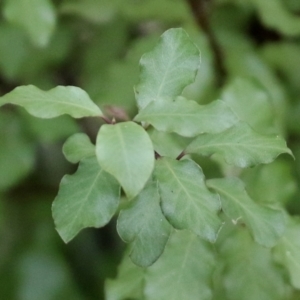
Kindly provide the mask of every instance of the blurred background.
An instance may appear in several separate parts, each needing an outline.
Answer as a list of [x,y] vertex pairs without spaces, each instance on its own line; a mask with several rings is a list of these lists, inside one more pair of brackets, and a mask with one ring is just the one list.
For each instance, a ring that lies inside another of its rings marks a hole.
[[[53,0],[5,0],[0,3],[0,95],[10,92],[15,86],[32,84],[46,90],[59,85],[74,85],[83,88],[108,116],[121,120],[130,119],[136,111],[133,87],[138,81],[139,61],[142,54],[152,49],[164,31],[173,27],[184,27],[201,51],[201,67],[195,83],[184,90],[185,97],[205,104],[221,96],[223,87],[238,77],[249,78],[267,94],[274,108],[276,131],[285,136],[296,157],[300,156],[300,0]],[[62,154],[61,147],[67,137],[76,132],[86,132],[93,141],[101,123],[93,119],[76,121],[67,116],[49,120],[36,119],[20,108],[7,105],[0,109],[0,298],[5,300],[104,299],[104,279],[114,277],[123,252],[124,246],[116,233],[114,220],[103,229],[84,229],[73,241],[65,246],[55,230],[51,214],[51,204],[57,193],[60,180],[64,174],[74,172],[77,167],[68,163]],[[300,162],[283,159],[258,174],[255,169],[245,175],[243,179],[256,186],[257,198],[267,195],[271,200],[278,196],[285,203],[290,213],[295,215],[300,213],[299,196]],[[206,175],[211,178],[220,173],[217,166],[203,162]],[[257,177],[261,186],[257,186]]]

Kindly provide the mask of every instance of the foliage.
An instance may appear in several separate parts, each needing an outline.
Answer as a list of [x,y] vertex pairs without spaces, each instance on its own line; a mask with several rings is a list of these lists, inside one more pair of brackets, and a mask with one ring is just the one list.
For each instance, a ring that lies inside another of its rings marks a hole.
[[209,1],[177,0],[150,1],[88,0],[36,1],[6,0],[1,6],[3,17],[0,23],[0,183],[1,277],[0,291],[5,299],[131,299],[294,300],[300,297],[299,267],[300,263],[298,184],[300,179],[299,104],[299,62],[300,8],[296,1],[217,0],[213,7]]

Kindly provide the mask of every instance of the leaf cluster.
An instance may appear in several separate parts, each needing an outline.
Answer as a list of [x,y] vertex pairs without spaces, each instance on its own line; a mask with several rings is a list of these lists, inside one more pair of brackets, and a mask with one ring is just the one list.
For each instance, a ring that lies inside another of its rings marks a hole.
[[[56,6],[50,1],[8,1],[4,4],[3,17],[16,27],[0,26],[0,35],[12,34],[12,41],[23,41],[23,51],[14,64],[7,63],[12,57],[0,41],[0,52],[9,59],[0,59],[0,64],[6,77],[25,83],[0,97],[1,116],[0,123],[0,165],[10,165],[1,171],[0,191],[6,191],[34,168],[34,148],[31,135],[46,143],[70,136],[63,145],[63,154],[68,161],[79,166],[75,172],[62,178],[58,192],[52,205],[52,214],[56,229],[63,241],[68,243],[84,229],[90,227],[101,228],[116,220],[116,232],[128,246],[115,278],[106,281],[105,289],[106,299],[274,299],[297,299],[299,267],[298,219],[292,215],[288,203],[298,188],[290,169],[300,152],[297,142],[291,143],[292,152],[285,141],[289,133],[298,134],[298,103],[292,100],[288,107],[285,99],[298,94],[299,88],[294,75],[300,73],[295,66],[299,48],[296,43],[265,44],[258,56],[253,45],[240,34],[254,10],[266,26],[290,38],[299,35],[299,20],[282,7],[281,1],[247,1],[242,5],[233,0],[217,1],[218,8],[213,24],[223,50],[227,79],[226,84],[216,93],[213,73],[213,58],[206,41],[201,40],[191,24],[188,11],[181,1],[157,1],[135,4],[130,1],[63,1],[58,7],[61,14],[77,16],[90,24],[83,33],[88,34],[91,24],[105,24],[108,36],[116,34],[120,37],[113,48],[108,45],[109,38],[102,33],[84,49],[82,89],[72,85],[52,87],[52,81],[39,81],[39,70],[50,69],[51,63],[61,63],[74,42],[67,27],[55,36]],[[157,40],[156,33],[131,49],[123,61],[115,60],[124,49],[127,18],[139,24],[143,17],[159,16],[163,22],[183,23],[189,33],[180,28],[169,29],[162,34],[154,48],[141,57],[138,73],[136,58]],[[31,265],[31,256],[40,258],[40,265],[46,267],[53,263],[44,256],[43,240],[38,238],[39,243],[31,255],[29,250],[23,262]],[[289,95],[274,75],[269,66],[280,71],[288,87]],[[32,44],[41,61],[28,53]],[[170,17],[162,13],[162,4],[168,9],[172,8]],[[32,116],[42,119],[34,121],[22,110],[14,106],[21,106]],[[110,23],[120,12],[124,19]],[[134,5],[140,5],[139,13],[134,13]],[[287,53],[292,56],[283,62],[282,57]],[[99,6],[102,13],[97,15],[94,8]],[[89,129],[79,133],[79,125]],[[263,283],[256,274],[261,274],[266,279]],[[48,18],[41,18],[41,12],[47,13]],[[98,57],[99,48],[106,54]],[[42,88],[27,83],[37,82]],[[236,21],[240,29],[232,29]],[[133,90],[134,79],[140,77]],[[118,86],[120,79],[127,84]],[[267,13],[271,8],[276,16]],[[227,26],[220,26],[225,18]],[[35,67],[26,68],[33,61]],[[290,0],[291,8],[298,9]],[[30,15],[21,13],[30,9]],[[56,48],[55,43],[66,46]]]

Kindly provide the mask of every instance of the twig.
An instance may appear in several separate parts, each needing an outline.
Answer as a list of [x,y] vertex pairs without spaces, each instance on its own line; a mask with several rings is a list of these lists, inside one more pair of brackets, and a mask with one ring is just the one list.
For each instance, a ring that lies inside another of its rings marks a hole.
[[215,65],[217,85],[221,87],[224,83],[226,76],[226,70],[224,66],[222,49],[218,43],[214,33],[211,28],[209,20],[209,4],[210,0],[187,0],[188,3],[191,9],[195,19],[199,27],[203,30],[207,37],[211,48],[214,54],[214,65]]

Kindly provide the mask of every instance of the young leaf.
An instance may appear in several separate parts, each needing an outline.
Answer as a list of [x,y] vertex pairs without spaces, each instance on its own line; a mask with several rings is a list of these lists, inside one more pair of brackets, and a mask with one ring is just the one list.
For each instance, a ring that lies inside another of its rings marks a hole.
[[112,280],[110,279],[105,282],[105,300],[113,300],[136,299],[143,299],[144,277],[145,269],[138,266],[133,263],[129,258],[127,250],[124,255],[121,263],[118,268],[118,274],[117,278]]
[[206,182],[208,186],[216,191],[220,196],[223,211],[234,223],[241,222],[245,223],[253,236],[255,241],[260,244],[267,247],[273,247],[284,232],[285,226],[284,214],[280,211],[258,205],[250,198],[245,190],[245,187],[242,181],[238,178],[232,177],[233,178],[211,179]]
[[199,51],[196,46],[192,43],[188,35],[183,29],[178,28],[176,29],[169,29],[162,35],[160,40],[154,50],[143,55],[140,61],[140,70],[141,68],[140,80],[138,84],[135,88],[135,93],[137,102],[140,109],[146,107],[150,102],[155,101],[161,98],[174,98],[180,95],[183,89],[188,85],[194,81],[199,66],[200,60]]
[[209,241],[213,242],[216,240],[218,232],[221,226],[221,222],[217,215],[220,208],[220,204],[219,199],[208,190],[204,182],[204,176],[201,169],[196,163],[191,160],[185,160],[179,161],[168,158],[162,158],[157,161],[155,171],[155,176],[158,181],[161,197],[161,204],[163,212],[167,219],[175,228],[182,229],[188,229]]
[[95,156],[95,147],[91,142],[89,138],[86,134],[82,133],[76,133],[67,139],[63,146],[63,154],[65,155],[66,159],[72,163],[77,163],[84,158],[92,156]]
[[236,117],[227,105],[222,101],[215,101],[207,105],[202,106],[191,100],[188,100],[182,97],[178,97],[175,101],[164,101],[160,99],[154,102],[151,102],[148,106],[141,110],[135,118],[136,121],[144,121],[149,123],[154,126],[158,130],[168,132],[173,132],[186,137],[192,137],[204,133],[214,133],[223,131],[231,126],[239,120]]
[[294,223],[296,224],[290,224],[286,231],[284,235],[274,249],[275,249],[275,252],[277,260],[284,264],[287,268],[289,272],[290,276],[291,283],[295,289],[300,289],[300,224]]
[[210,245],[189,231],[183,231],[174,231],[167,244],[165,251],[158,261],[152,266],[147,269],[145,280],[145,298],[148,300],[166,299],[179,300],[185,299],[194,300],[212,300],[211,279],[215,265],[214,255]]
[[281,137],[277,136],[261,135],[254,131],[250,126],[243,122],[241,122],[221,133],[211,134],[204,134],[197,137],[187,148],[185,152],[188,153],[194,153],[208,156],[217,153],[223,156],[228,164],[232,164],[242,168],[251,166],[262,163],[271,163],[279,154],[284,153],[292,154],[291,150],[287,147],[285,142]]
[[245,121],[247,123],[256,131],[260,133],[266,134],[275,133],[274,122],[274,113],[270,97],[266,91],[257,84],[249,80],[241,79],[239,78],[227,85],[221,96],[221,98],[232,110],[238,117],[241,121]]
[[124,241],[131,243],[130,252],[130,256],[133,262],[138,265],[143,267],[147,267],[154,263],[163,252],[172,228],[161,212],[160,203],[160,198],[158,192],[156,183],[151,183],[145,187],[142,191],[131,203],[129,207],[121,211],[118,219],[117,228],[119,234]]
[[248,232],[241,227],[236,230],[232,231],[230,235],[225,238],[221,245],[216,245],[219,256],[217,263],[217,272],[215,272],[215,287],[214,291],[217,293],[217,289],[220,288],[220,296],[215,299],[222,300],[224,299],[229,300],[276,300],[291,299],[288,296],[288,286],[284,278],[281,273],[281,269],[274,263],[272,255],[272,249],[264,247],[254,242]]
[[77,235],[80,230],[87,227],[101,227],[108,223],[116,211],[118,207],[120,195],[120,188],[118,183],[112,176],[101,169],[95,157],[82,160],[77,171],[74,175],[65,175],[61,182],[58,194],[53,203],[52,209],[54,221],[58,232],[63,240],[67,243]]
[[45,47],[48,43],[55,28],[56,16],[54,6],[50,0],[6,0],[4,7],[4,15],[8,21],[17,25],[23,28],[28,34],[33,43],[39,47]]
[[154,165],[154,152],[152,143],[148,135],[142,127],[133,122],[125,122],[113,125],[103,125],[100,129],[98,133],[96,145],[96,153],[99,164],[103,169],[114,176],[120,183],[129,199],[134,198],[143,188],[151,175]]
[[75,118],[79,118],[91,116],[102,116],[102,112],[96,104],[92,102],[87,93],[78,87],[70,86],[65,87],[63,86],[58,86],[48,91],[43,91],[32,85],[26,86],[19,86],[9,93],[1,97],[0,98],[0,106],[9,103],[22,106],[31,114],[36,117],[45,118],[53,118],[63,114],[68,114]]
[[173,158],[177,158],[192,140],[192,138],[187,138],[179,135],[175,133],[168,133],[159,131],[152,127],[147,130],[147,131],[153,144],[154,149],[159,155],[163,156],[167,156]]

